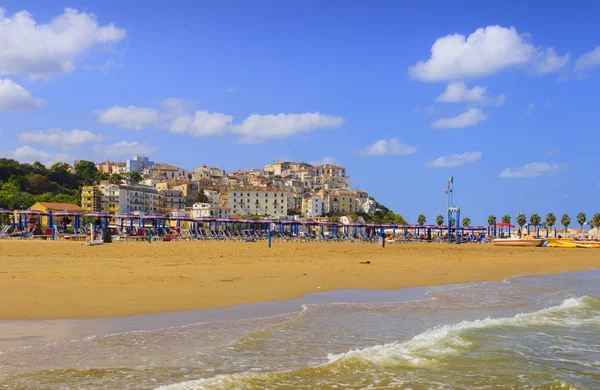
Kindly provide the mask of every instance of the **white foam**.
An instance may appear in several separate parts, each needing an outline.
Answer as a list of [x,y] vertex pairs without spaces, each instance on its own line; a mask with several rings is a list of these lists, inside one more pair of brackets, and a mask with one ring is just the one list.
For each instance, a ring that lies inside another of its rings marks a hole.
[[[513,317],[464,321],[456,324],[437,327],[417,335],[410,340],[402,343],[397,342],[359,349],[339,354],[329,354],[326,365],[346,359],[356,359],[380,365],[392,365],[405,364],[419,366],[434,364],[436,360],[450,354],[458,353],[459,351],[469,347],[470,343],[461,336],[462,332],[473,329],[500,326],[524,326],[549,324],[568,326],[572,326],[572,321],[566,321],[560,322],[558,314],[567,311],[587,307],[585,300],[589,297],[568,298],[559,305],[530,313],[517,314]],[[218,375],[214,377],[189,381],[159,387],[155,390],[199,390],[217,387],[243,387],[246,381],[273,374],[267,373],[248,372],[228,375]]]

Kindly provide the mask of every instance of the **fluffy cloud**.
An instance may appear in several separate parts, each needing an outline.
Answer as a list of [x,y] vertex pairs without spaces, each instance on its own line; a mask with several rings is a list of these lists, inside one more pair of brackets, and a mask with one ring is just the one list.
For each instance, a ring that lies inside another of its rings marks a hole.
[[157,123],[159,120],[159,114],[158,110],[151,108],[144,108],[133,106],[129,106],[125,107],[121,106],[114,106],[102,111],[98,111],[98,121],[101,123],[110,124],[123,129],[127,129],[140,130],[145,127]]
[[194,103],[175,98],[171,98],[163,101],[160,109],[131,106],[114,106],[108,109],[96,111],[100,123],[112,124],[120,128],[139,130],[150,125],[159,127],[174,133],[202,136],[237,135],[239,143],[257,143],[268,139],[283,138],[320,129],[329,129],[336,128],[342,125],[344,121],[342,117],[317,113],[263,115],[252,114],[237,125],[233,123],[233,116],[221,113],[213,113],[203,110],[193,111]]
[[487,119],[487,117],[480,109],[476,108],[471,108],[465,112],[455,117],[449,118],[445,118],[434,121],[431,125],[432,128],[442,129],[451,128],[461,128],[475,125]]
[[534,47],[527,39],[527,35],[520,35],[514,27],[507,28],[499,26],[489,26],[478,29],[467,37],[460,34],[447,35],[436,40],[431,48],[431,57],[426,61],[419,61],[413,66],[409,67],[409,73],[412,78],[427,82],[458,80],[486,76],[517,66],[523,66],[528,65],[532,71],[539,74],[555,71],[564,66],[568,60],[568,55],[558,56],[552,48],[546,49]]
[[431,161],[428,161],[425,165],[429,167],[436,168],[458,167],[466,164],[473,163],[481,159],[482,153],[480,152],[464,152],[466,153],[444,156],[443,156]]
[[233,132],[240,136],[239,142],[250,143],[266,139],[281,138],[286,138],[301,133],[310,132],[319,129],[330,129],[340,127],[343,123],[343,118],[338,116],[324,115],[317,112],[313,113],[293,114],[262,115],[252,114],[240,124],[233,127]]
[[41,99],[33,98],[30,92],[25,88],[9,79],[0,79],[0,111],[11,111],[32,109],[38,107],[45,102]]
[[535,108],[535,104],[533,103],[529,103],[528,107],[526,111],[522,113],[521,118],[522,119],[524,119],[528,117],[534,112]]
[[105,155],[109,157],[117,157],[137,155],[149,155],[157,151],[159,148],[135,141],[131,142],[122,141],[109,145],[98,145],[94,147],[94,151]]
[[444,92],[436,98],[436,102],[455,103],[461,103],[463,102],[479,104],[492,104],[501,105],[504,101],[504,95],[500,95],[496,97],[490,97],[485,95],[487,87],[478,85],[473,87],[473,88],[469,90],[464,82],[450,82],[447,86]]
[[600,45],[593,50],[585,53],[576,61],[575,66],[575,70],[580,71],[586,70],[590,68],[600,66]]
[[17,148],[14,151],[10,151],[2,153],[3,156],[16,160],[22,163],[33,163],[37,161],[47,166],[54,164],[56,162],[63,162],[68,159],[68,155],[64,153],[54,153],[43,151],[38,150],[28,145],[24,145]]
[[63,131],[59,129],[47,129],[49,130],[24,132],[19,135],[18,140],[23,143],[35,143],[56,146],[64,148],[68,148],[81,147],[90,144],[101,142],[104,138],[102,136],[86,130],[74,129],[70,131]]
[[529,163],[521,167],[511,168],[507,168],[501,172],[498,177],[503,178],[527,178],[550,175],[562,172],[568,168],[568,164],[555,164],[536,162],[532,162],[534,163]]
[[358,152],[359,155],[366,156],[381,156],[404,155],[412,154],[418,151],[416,147],[404,144],[401,144],[399,140],[395,138],[392,138],[388,141],[383,139],[376,142],[366,147]]
[[42,77],[71,71],[74,67],[75,60],[97,44],[108,44],[118,42],[126,36],[126,31],[118,28],[111,24],[99,26],[94,14],[78,11],[74,9],[66,8],[63,14],[56,16],[48,24],[38,24],[29,12],[25,11],[18,12],[11,16],[6,16],[6,9],[0,9],[0,74],[27,74],[33,77]]

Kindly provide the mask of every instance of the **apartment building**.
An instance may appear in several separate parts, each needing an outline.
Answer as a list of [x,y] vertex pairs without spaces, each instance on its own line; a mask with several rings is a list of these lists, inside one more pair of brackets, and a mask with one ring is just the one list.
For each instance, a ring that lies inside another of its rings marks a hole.
[[332,176],[336,176],[341,177],[346,176],[345,172],[345,168],[335,165],[327,164],[323,164],[325,165],[314,166],[313,168],[316,176],[320,176],[326,174],[328,174]]
[[228,197],[227,206],[231,211],[232,214],[239,215],[251,214],[262,215],[266,215],[275,217],[288,215],[288,191],[269,188],[265,189],[264,188],[244,188],[232,189],[228,191]]
[[324,214],[324,206],[322,198],[318,195],[305,195],[302,199],[302,215],[306,217],[318,217]]
[[156,214],[165,214],[164,197],[157,190],[151,187],[140,185],[130,185],[114,184],[103,181],[100,185],[94,186],[86,186],[82,188],[82,208],[87,212],[104,212],[110,215],[115,215],[125,213]]
[[146,168],[145,168],[143,172],[145,176],[164,179],[187,180],[188,176],[187,170],[175,166],[164,164],[155,164],[151,166]]
[[198,196],[199,188],[198,183],[193,181],[188,182],[172,186],[172,189],[181,191],[186,200],[186,204],[188,207],[193,205],[195,203]]
[[166,209],[185,209],[186,207],[187,200],[184,196],[182,191],[178,190],[168,189],[161,189],[157,191],[163,196],[164,200],[164,205]]
[[199,218],[203,217],[218,218],[218,206],[214,204],[208,203],[194,203],[192,210],[192,218]]
[[125,165],[126,163],[126,172],[135,172],[142,173],[143,170],[155,164],[154,162],[149,160],[149,158],[144,156],[135,156],[130,160],[126,160]]

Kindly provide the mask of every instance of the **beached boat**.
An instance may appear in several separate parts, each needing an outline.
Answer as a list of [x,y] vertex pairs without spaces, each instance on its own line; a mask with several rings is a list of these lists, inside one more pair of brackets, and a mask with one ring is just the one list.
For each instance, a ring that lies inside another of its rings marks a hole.
[[545,239],[515,239],[512,238],[508,239],[496,239],[492,240],[492,244],[496,246],[506,246],[527,247],[532,247],[541,246],[545,241]]

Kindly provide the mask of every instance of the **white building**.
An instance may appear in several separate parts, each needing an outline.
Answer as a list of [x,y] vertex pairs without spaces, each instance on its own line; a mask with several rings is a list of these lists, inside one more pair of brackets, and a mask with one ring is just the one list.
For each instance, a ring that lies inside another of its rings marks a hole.
[[194,203],[192,210],[192,218],[210,217],[214,218],[218,218],[218,206],[214,204],[208,203]]
[[275,217],[288,215],[288,191],[269,188],[241,188],[228,190],[227,206],[230,210],[231,214],[238,215],[254,214],[255,215],[266,215]]
[[319,195],[307,195],[303,197],[302,211],[302,215],[306,217],[318,217],[324,215],[324,203],[322,199]]

